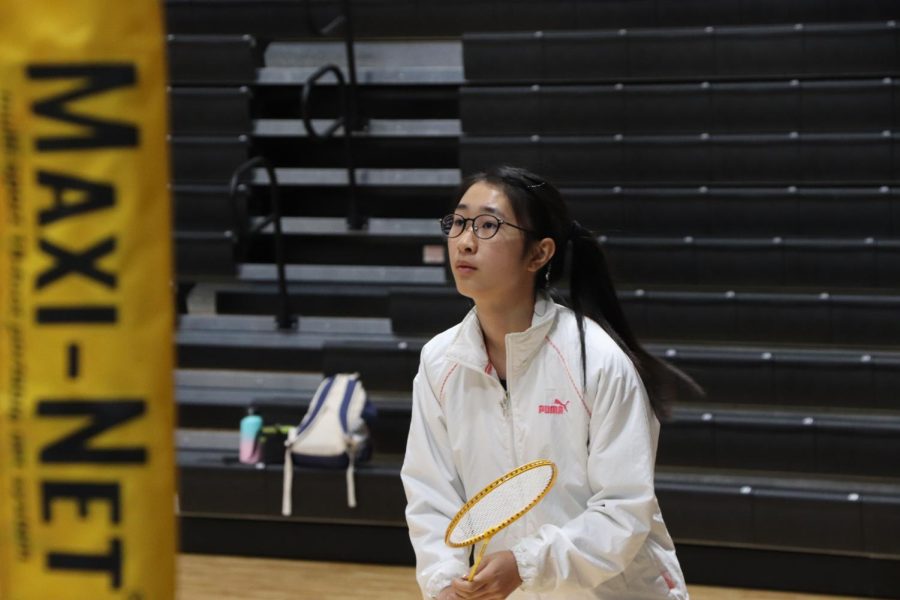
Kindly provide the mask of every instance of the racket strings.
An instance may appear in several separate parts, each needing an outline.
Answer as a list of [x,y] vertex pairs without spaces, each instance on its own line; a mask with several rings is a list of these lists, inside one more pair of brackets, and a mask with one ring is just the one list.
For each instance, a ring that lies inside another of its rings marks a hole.
[[550,466],[528,469],[488,490],[463,514],[450,534],[448,539],[451,543],[460,544],[477,537],[492,529],[499,528],[529,509],[537,501],[552,482],[554,473]]

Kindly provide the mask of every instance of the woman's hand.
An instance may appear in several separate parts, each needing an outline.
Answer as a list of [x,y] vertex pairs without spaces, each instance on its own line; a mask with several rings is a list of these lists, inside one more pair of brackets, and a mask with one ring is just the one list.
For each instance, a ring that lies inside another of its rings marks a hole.
[[452,588],[452,586],[448,586],[441,591],[437,596],[436,600],[458,600],[455,592]]
[[[471,582],[461,578],[453,581],[450,587],[442,591],[439,600],[503,600],[522,584],[515,558],[511,551],[507,550],[488,555],[484,557],[475,576]],[[444,593],[449,591],[453,593],[445,597]]]

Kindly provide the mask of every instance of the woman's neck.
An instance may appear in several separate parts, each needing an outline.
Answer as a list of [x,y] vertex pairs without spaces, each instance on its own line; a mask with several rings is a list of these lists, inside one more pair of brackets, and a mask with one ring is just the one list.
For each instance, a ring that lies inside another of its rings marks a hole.
[[519,295],[520,301],[476,302],[478,317],[484,336],[486,349],[493,365],[501,377],[505,377],[505,358],[506,354],[505,339],[506,334],[525,331],[531,326],[534,309],[534,298],[530,295]]

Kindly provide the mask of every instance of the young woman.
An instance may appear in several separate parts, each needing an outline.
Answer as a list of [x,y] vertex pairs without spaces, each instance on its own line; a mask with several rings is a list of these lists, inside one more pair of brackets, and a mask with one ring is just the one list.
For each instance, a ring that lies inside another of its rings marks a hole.
[[[620,308],[601,250],[593,234],[572,220],[558,191],[542,178],[521,168],[502,167],[472,176],[464,183],[455,211],[441,220],[457,290],[476,304],[460,324],[436,336],[422,349],[420,366],[413,384],[413,411],[402,476],[408,502],[406,516],[417,561],[417,578],[425,596],[442,600],[524,598],[551,600],[689,598],[675,553],[654,493],[654,468],[660,418],[680,381],[694,385],[685,375],[648,354],[632,336]],[[474,579],[466,582],[470,551],[446,546],[443,539],[448,523],[471,495],[513,468],[536,459],[551,459],[558,467],[557,483],[542,502],[494,537]],[[568,279],[571,309],[555,303],[548,293],[550,285],[564,276]]]

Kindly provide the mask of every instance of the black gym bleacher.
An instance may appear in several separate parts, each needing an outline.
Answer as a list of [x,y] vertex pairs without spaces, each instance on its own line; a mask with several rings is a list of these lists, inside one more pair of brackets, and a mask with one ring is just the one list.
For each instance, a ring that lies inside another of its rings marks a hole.
[[[326,62],[345,66],[340,26],[322,38],[313,34],[341,13],[337,0],[166,0],[170,38],[173,168],[180,303],[178,383],[181,543],[184,551],[411,564],[398,474],[409,420],[410,386],[422,344],[467,311],[441,264],[437,224],[461,175],[501,160],[532,167],[560,184],[577,218],[598,233],[615,272],[625,309],[648,348],[694,374],[709,392],[704,401],[677,406],[661,435],[656,489],[689,582],[890,597],[900,588],[900,197],[897,188],[900,174],[897,3],[877,0],[647,0],[541,1],[353,0],[359,110],[367,125],[353,137],[358,203],[370,222],[362,232],[347,226],[348,194],[342,139],[312,140],[301,124],[302,81]],[[280,517],[281,466],[258,468],[237,464],[236,424],[251,403],[269,422],[297,423],[323,372],[358,371],[380,411],[374,462],[358,470],[358,508],[346,509],[343,473],[297,472],[293,518]],[[257,154],[275,163],[281,184],[290,304],[299,319],[295,330],[279,331],[273,318],[278,302],[271,231],[245,236],[234,220],[260,221],[272,208],[264,175],[255,173],[234,207],[227,192],[234,168]],[[312,116],[321,129],[336,115],[340,90],[326,79],[313,93]]]

